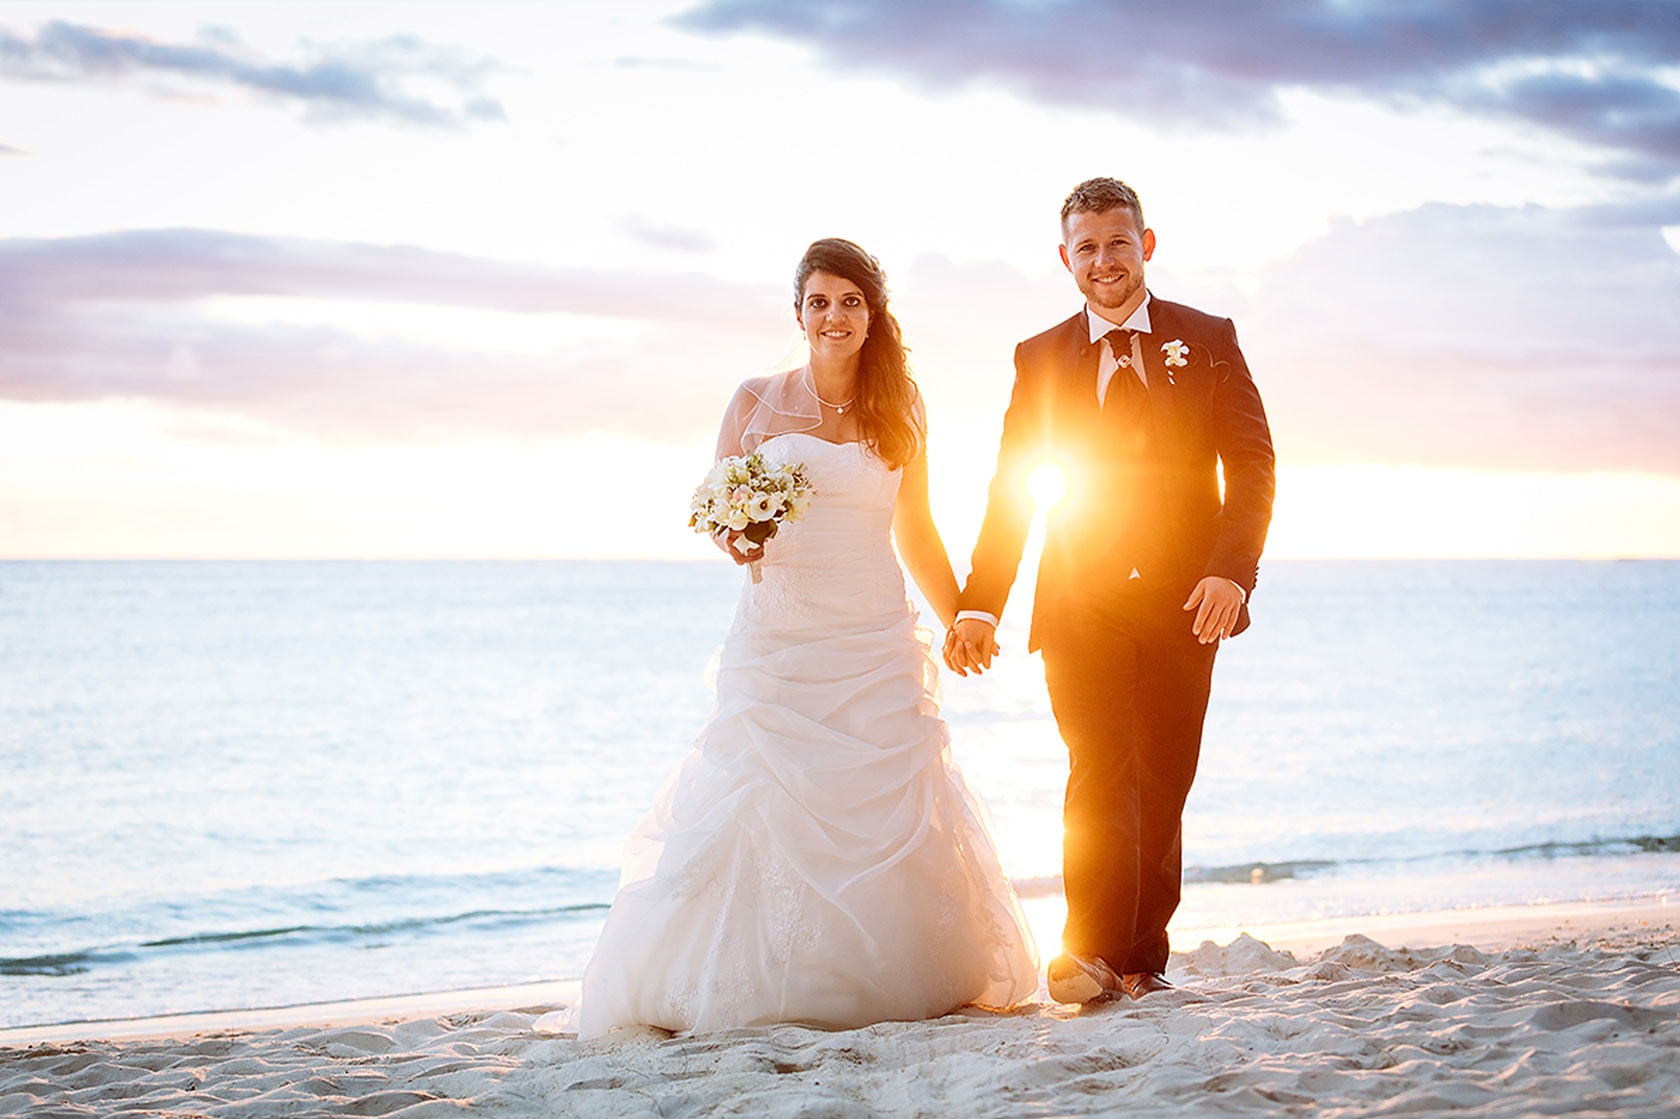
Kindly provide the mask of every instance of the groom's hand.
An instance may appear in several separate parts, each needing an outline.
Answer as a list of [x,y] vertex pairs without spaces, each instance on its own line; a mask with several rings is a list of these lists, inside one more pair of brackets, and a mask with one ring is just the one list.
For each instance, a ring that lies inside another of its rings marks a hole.
[[1243,590],[1234,582],[1221,576],[1205,576],[1197,585],[1183,607],[1184,611],[1195,611],[1192,629],[1201,644],[1209,644],[1230,636],[1236,624],[1244,598]]
[[971,671],[978,675],[991,666],[991,662],[998,649],[994,627],[984,620],[976,618],[964,618],[954,623],[947,634],[943,652],[946,665],[963,677]]

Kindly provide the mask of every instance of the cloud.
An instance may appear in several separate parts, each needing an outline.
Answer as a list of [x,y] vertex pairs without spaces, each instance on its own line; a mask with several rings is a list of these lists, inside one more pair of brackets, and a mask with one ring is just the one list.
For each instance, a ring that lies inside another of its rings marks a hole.
[[30,153],[0,143],[0,157],[7,156],[24,156]]
[[612,62],[616,68],[628,70],[701,71],[715,70],[714,66],[686,59],[661,57],[633,56],[621,56]]
[[1630,178],[1665,181],[1680,174],[1680,91],[1657,76],[1680,60],[1680,21],[1668,0],[1465,0],[1458,2],[1287,0],[1262,5],[1193,0],[1172,4],[1092,4],[1066,0],[961,0],[909,5],[894,0],[707,0],[673,19],[680,28],[706,33],[763,32],[806,43],[836,66],[871,66],[937,89],[998,82],[1046,102],[1150,118],[1161,124],[1235,130],[1282,121],[1281,91],[1300,88],[1403,105],[1440,105],[1512,119],[1606,148],[1619,156],[1606,169]]
[[1680,172],[1680,91],[1642,74],[1602,74],[1586,75],[1551,72],[1516,79],[1497,87],[1468,91],[1462,100],[1467,107],[1482,108],[1520,119],[1536,122],[1581,142],[1614,148],[1630,154],[1606,167],[1612,172],[1631,179],[1665,182]]
[[642,273],[518,264],[403,246],[381,246],[190,229],[130,231],[68,238],[0,240],[0,315],[15,307],[95,301],[179,302],[217,295],[262,295],[389,300],[526,313],[558,312],[690,324],[738,323],[749,319],[751,289],[696,275]]
[[1260,274],[1254,304],[1236,319],[1265,392],[1284,455],[1319,462],[1367,461],[1532,470],[1628,470],[1680,475],[1680,297],[1680,259],[1653,225],[1618,219],[1604,209],[1571,211],[1430,205],[1411,212],[1340,226]]
[[1641,229],[1680,225],[1680,196],[1646,198],[1640,201],[1612,203],[1580,207],[1570,212],[1579,225],[1618,229],[1637,228]]
[[[500,67],[493,60],[467,57],[408,35],[355,44],[304,44],[305,59],[286,62],[265,60],[224,29],[208,29],[196,43],[172,43],[54,20],[40,28],[32,39],[0,31],[0,78],[43,81],[121,81],[146,78],[182,79],[247,90],[269,98],[302,104],[311,120],[385,119],[413,125],[448,128],[506,119],[500,102],[482,93],[483,78]],[[442,99],[412,91],[418,85],[432,91],[441,85],[453,95]]]
[[[254,419],[334,441],[448,441],[487,435],[539,440],[603,429],[672,442],[705,439],[735,383],[763,369],[790,334],[783,284],[734,284],[696,272],[553,268],[411,249],[182,229],[54,239],[0,241],[0,400],[72,402],[126,397]],[[1152,268],[1151,290],[1234,318],[1273,419],[1281,456],[1289,463],[1383,463],[1559,472],[1632,471],[1680,476],[1680,259],[1659,232],[1676,214],[1649,202],[1568,210],[1433,205],[1363,222],[1346,222],[1265,269],[1247,289]],[[1005,264],[924,257],[895,272],[896,304],[939,436],[972,442],[971,432],[994,431],[1008,397],[1012,345],[1076,310],[1079,297],[1063,272],[1030,277]],[[300,325],[249,314],[233,320],[214,298],[245,295],[496,312],[509,317],[565,314],[611,325],[535,352],[499,345],[493,316],[477,334],[436,345],[398,329],[350,330],[348,318]]]
[[[1150,266],[1151,292],[1233,318],[1270,414],[1281,459],[1290,465],[1370,464],[1561,473],[1609,471],[1680,475],[1680,258],[1660,234],[1660,212],[1648,205],[1567,210],[1434,205],[1362,222],[1346,221],[1239,285]],[[921,258],[908,270],[898,307],[937,438],[962,429],[995,432],[1009,396],[1013,345],[1078,310],[1080,297],[1064,272],[1030,278],[1003,264]]]
[[[433,439],[488,435],[544,438],[606,428],[669,440],[705,435],[736,381],[755,372],[787,333],[786,297],[779,286],[753,287],[690,274],[544,268],[413,249],[253,236],[201,230],[160,230],[61,239],[0,241],[0,400],[61,401],[137,398],[226,411],[337,439]],[[511,352],[489,336],[482,347],[425,345],[390,332],[373,339],[335,326],[232,321],[205,306],[213,296],[274,296],[490,310],[516,315],[563,314],[623,322],[622,341],[582,340],[539,353]]]
[[716,250],[717,244],[711,237],[700,231],[650,221],[639,214],[632,214],[618,220],[616,224],[621,233],[637,241],[655,248],[687,254],[706,254]]

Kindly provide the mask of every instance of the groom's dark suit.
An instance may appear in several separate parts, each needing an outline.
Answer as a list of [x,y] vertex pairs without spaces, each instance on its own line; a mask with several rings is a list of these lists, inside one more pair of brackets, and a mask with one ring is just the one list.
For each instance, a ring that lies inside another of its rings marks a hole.
[[[1120,368],[1100,406],[1097,391],[1100,343],[1091,343],[1086,310],[1017,347],[1015,383],[985,517],[959,608],[1001,615],[1018,567],[1033,511],[1025,477],[1044,462],[1059,464],[1068,482],[1065,498],[1049,515],[1036,588],[1029,649],[1042,649],[1052,707],[1071,756],[1065,808],[1064,882],[1069,908],[1064,950],[1102,957],[1116,972],[1163,972],[1168,956],[1166,926],[1180,899],[1182,809],[1195,773],[1216,645],[1198,643],[1183,604],[1204,575],[1224,576],[1251,595],[1273,505],[1274,457],[1265,411],[1228,321],[1151,297],[1150,332],[1137,335],[1149,388],[1125,382],[1136,372]],[[1165,345],[1183,342],[1182,365],[1170,365]],[[1235,632],[1249,625],[1245,601]]]

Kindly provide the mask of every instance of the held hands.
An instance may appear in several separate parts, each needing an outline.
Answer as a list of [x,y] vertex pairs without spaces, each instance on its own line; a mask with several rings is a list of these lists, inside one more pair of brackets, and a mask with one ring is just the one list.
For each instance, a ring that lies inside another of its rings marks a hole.
[[1201,644],[1209,644],[1231,636],[1245,598],[1242,590],[1231,580],[1218,576],[1205,576],[1195,587],[1183,609],[1196,612],[1192,625],[1193,632]]
[[943,650],[946,665],[963,677],[972,671],[978,676],[990,667],[993,658],[999,650],[993,626],[984,620],[976,618],[964,618],[954,623],[948,630]]
[[[1191,629],[1201,644],[1210,644],[1231,636],[1245,598],[1242,589],[1231,580],[1218,576],[1206,576],[1197,585],[1183,607],[1184,611],[1195,611]],[[981,618],[964,618],[953,624],[947,633],[943,649],[943,658],[948,667],[962,676],[983,674],[999,650],[993,626]]]

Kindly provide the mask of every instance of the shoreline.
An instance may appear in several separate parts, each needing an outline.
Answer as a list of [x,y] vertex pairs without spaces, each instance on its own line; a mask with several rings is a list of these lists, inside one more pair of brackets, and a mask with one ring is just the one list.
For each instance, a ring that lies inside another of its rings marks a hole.
[[[1680,941],[1680,898],[1664,894],[1646,898],[1588,902],[1575,901],[1307,919],[1265,924],[1173,928],[1175,962],[1209,942],[1225,948],[1243,936],[1303,959],[1337,947],[1350,936],[1365,937],[1393,950],[1424,949],[1463,944],[1485,952],[1558,943],[1650,937]],[[581,980],[569,979],[256,1008],[205,1010],[139,1017],[88,1020],[0,1028],[0,1051],[38,1044],[80,1041],[128,1041],[264,1031],[305,1026],[336,1028],[454,1015],[554,1009],[576,1000]],[[1064,913],[1060,897],[1022,899],[1045,961],[1054,953],[1049,948]],[[1041,979],[1038,1001],[1048,1001]]]
[[935,1019],[830,1031],[785,1024],[689,1035],[638,1028],[587,1041],[537,1030],[540,1016],[571,996],[562,982],[294,1007],[3,1031],[0,1038],[0,1114],[142,1114],[172,1119],[245,1119],[350,1114],[432,1119],[482,1111],[513,1119],[734,1114],[1015,1119],[1022,1114],[1076,1116],[1217,1114],[1238,1117],[1449,1113],[1483,1119],[1588,1112],[1628,1119],[1672,1119],[1680,1075],[1680,906],[1667,895],[1647,902],[1575,903],[1330,919],[1254,928],[1224,944],[1183,928],[1168,972],[1177,989],[1080,1007],[1034,1001],[998,1013],[967,1006]]
[[1349,934],[1363,935],[1392,948],[1423,948],[1465,943],[1486,952],[1578,938],[1623,935],[1643,929],[1680,936],[1680,895],[1659,894],[1652,897],[1598,901],[1565,901],[1296,920],[1245,927],[1224,926],[1173,931],[1178,950],[1188,950],[1191,936],[1224,944],[1245,932],[1279,950],[1307,956],[1337,946]]
[[575,978],[508,985],[290,1004],[285,1006],[192,1011],[139,1017],[100,1019],[0,1028],[0,1050],[36,1044],[84,1041],[127,1041],[198,1036],[202,1034],[248,1033],[302,1026],[334,1028],[449,1015],[566,1004],[576,999],[581,982]]

